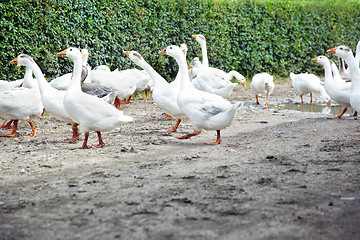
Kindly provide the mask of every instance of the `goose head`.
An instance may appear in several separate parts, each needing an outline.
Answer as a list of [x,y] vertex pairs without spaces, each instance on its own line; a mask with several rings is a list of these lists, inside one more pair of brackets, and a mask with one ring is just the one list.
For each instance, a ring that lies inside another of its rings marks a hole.
[[318,63],[323,66],[327,63],[325,62],[329,62],[329,59],[325,56],[319,56],[317,57],[312,59],[312,61],[314,61]]
[[180,45],[180,47],[184,54],[186,56],[188,49],[186,44],[184,43]]
[[201,45],[204,43],[206,43],[206,40],[204,36],[200,34],[196,34],[198,35],[192,35],[193,38]]
[[143,61],[143,57],[136,51],[124,51],[123,53],[129,57],[131,61],[132,59],[132,61],[137,64]]
[[80,57],[81,59],[83,55],[82,54],[78,48],[71,47],[69,48],[68,48],[62,51],[57,54],[58,55],[66,56],[73,60]]
[[89,55],[89,51],[86,49],[82,49],[81,51],[82,57],[83,66],[84,65],[86,65],[88,60]]
[[327,52],[333,54],[338,57],[340,58],[347,59],[350,57],[348,56],[353,56],[353,54],[350,48],[346,46],[342,45],[328,50],[327,51]]
[[181,56],[182,51],[180,47],[175,45],[171,45],[169,46],[158,53],[159,54],[165,54],[171,56],[175,58],[179,56],[179,55]]
[[15,64],[17,64],[18,68],[20,66],[28,66],[32,63],[34,63],[34,61],[29,55],[25,54],[20,54],[17,58],[13,59],[10,63]]
[[199,68],[201,65],[201,63],[198,57],[195,57],[190,63],[189,69],[190,68]]

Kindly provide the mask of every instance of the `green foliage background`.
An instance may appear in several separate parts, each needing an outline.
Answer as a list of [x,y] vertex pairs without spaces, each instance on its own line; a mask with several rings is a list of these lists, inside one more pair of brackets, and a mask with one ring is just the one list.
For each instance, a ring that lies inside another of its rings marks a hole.
[[201,56],[200,46],[190,35],[195,34],[202,34],[206,37],[210,64],[226,71],[235,70],[250,78],[256,73],[265,71],[278,76],[288,76],[289,72],[322,72],[321,67],[310,61],[315,56],[324,55],[326,50],[337,45],[349,45],[353,50],[360,38],[360,2],[355,0],[350,1],[309,1],[301,0],[297,1],[283,0],[274,1],[246,0],[242,1],[162,0],[124,0],[120,1],[102,0],[10,0],[0,2],[0,26],[0,79],[12,80],[23,77],[24,70],[8,63],[19,54],[24,53],[31,55],[41,68],[49,80],[71,70],[73,64],[66,58],[57,56],[56,53],[70,46],[89,49],[90,53],[89,63],[93,67],[104,63],[112,68],[126,69],[135,66],[121,51],[128,50],[137,50],[162,75],[170,81],[177,73],[177,64],[171,57],[156,54],[161,50],[171,44],[187,43],[188,47],[188,61],[197,56]]

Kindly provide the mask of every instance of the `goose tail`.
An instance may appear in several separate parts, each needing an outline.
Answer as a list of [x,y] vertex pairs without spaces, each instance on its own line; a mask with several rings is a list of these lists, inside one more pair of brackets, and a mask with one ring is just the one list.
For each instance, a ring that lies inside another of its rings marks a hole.
[[124,122],[133,122],[133,117],[125,115],[122,115],[121,117],[121,121]]
[[237,110],[242,108],[244,104],[244,102],[240,101],[236,101],[238,102],[235,102],[232,106],[230,111]]

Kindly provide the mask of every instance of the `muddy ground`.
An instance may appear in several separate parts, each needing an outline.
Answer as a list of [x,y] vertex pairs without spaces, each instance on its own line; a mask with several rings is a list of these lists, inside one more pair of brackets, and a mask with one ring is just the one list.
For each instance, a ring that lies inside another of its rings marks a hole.
[[[14,138],[0,137],[1,188],[0,197],[0,239],[343,239],[360,239],[360,142],[353,139],[360,136],[360,122],[349,114],[340,120],[329,120],[327,114],[280,110],[275,107],[265,108],[253,105],[255,98],[250,90],[238,86],[229,101],[242,100],[245,104],[230,127],[222,131],[222,144],[213,146],[203,144],[216,139],[216,131],[205,131],[200,135],[187,140],[179,140],[175,138],[193,130],[189,121],[183,121],[176,133],[164,132],[175,124],[175,120],[163,120],[165,114],[152,102],[138,97],[130,103],[121,107],[125,113],[134,117],[135,122],[102,134],[106,145],[102,149],[74,150],[69,149],[81,146],[81,141],[75,144],[68,144],[63,141],[71,137],[71,126],[46,115],[33,121],[40,130],[34,139],[25,138],[31,133],[27,123],[19,123],[19,136]],[[286,82],[277,85],[271,98],[271,103],[298,102],[299,98]],[[90,133],[90,144],[97,144],[97,138],[95,133]]]

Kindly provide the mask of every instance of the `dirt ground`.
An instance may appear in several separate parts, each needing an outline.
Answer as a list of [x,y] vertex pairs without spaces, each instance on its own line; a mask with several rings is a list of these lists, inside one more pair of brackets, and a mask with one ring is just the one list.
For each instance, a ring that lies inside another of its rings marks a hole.
[[[192,131],[191,122],[183,121],[176,133],[164,132],[175,124],[175,120],[164,120],[165,114],[152,102],[138,97],[129,104],[120,106],[124,113],[134,117],[135,122],[102,134],[106,145],[101,149],[69,150],[82,145],[83,134],[80,142],[73,144],[65,143],[71,136],[71,126],[47,115],[33,121],[40,130],[34,139],[25,138],[31,132],[26,122],[19,123],[19,136],[13,138],[1,137],[0,162],[0,239],[287,239],[360,239],[360,142],[353,139],[360,136],[359,126],[360,122],[349,114],[340,120],[327,119],[327,114],[280,110],[276,107],[265,108],[254,105],[255,98],[250,89],[237,86],[229,101],[240,100],[246,102],[231,126],[221,132],[223,141],[220,145],[210,146],[203,143],[216,140],[216,131],[205,131],[200,135],[187,140],[179,140],[175,137]],[[300,101],[288,82],[277,85],[271,97],[271,104]],[[97,144],[97,135],[92,132],[89,139],[90,144]],[[0,130],[4,134],[10,130]]]

